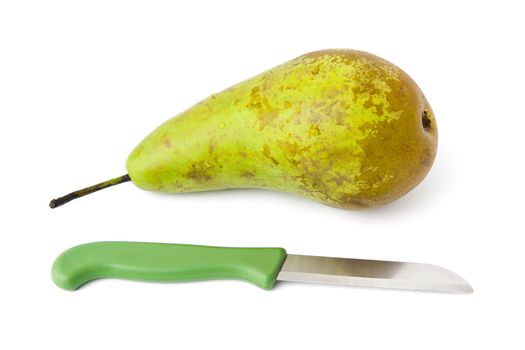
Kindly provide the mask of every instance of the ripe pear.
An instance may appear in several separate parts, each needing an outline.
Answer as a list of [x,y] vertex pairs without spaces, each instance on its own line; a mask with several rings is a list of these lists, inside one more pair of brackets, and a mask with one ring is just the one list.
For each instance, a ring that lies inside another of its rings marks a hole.
[[432,109],[416,83],[402,70],[386,60],[365,52],[352,50],[324,50],[303,55],[207,98],[161,125],[145,138],[131,153],[126,163],[127,175],[70,194],[52,201],[49,206],[55,207],[87,193],[130,180],[138,187],[146,190],[177,193],[216,190],[230,188],[262,188],[294,193],[340,208],[374,207],[388,203],[404,195],[422,181],[432,165],[437,149],[437,126]]

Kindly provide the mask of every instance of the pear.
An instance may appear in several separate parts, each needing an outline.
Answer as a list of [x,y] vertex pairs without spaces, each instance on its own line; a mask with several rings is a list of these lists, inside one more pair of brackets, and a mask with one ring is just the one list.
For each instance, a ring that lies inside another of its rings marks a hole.
[[174,193],[217,190],[231,188],[257,188],[278,190],[301,195],[329,205],[345,209],[380,206],[401,197],[421,182],[431,167],[437,151],[437,126],[432,109],[416,83],[402,70],[386,60],[365,52],[352,50],[323,50],[301,56],[209,97],[161,125],[144,139],[131,153],[126,163],[128,174],[51,201],[50,206],[56,207],[70,200],[106,187],[130,180],[140,189]]

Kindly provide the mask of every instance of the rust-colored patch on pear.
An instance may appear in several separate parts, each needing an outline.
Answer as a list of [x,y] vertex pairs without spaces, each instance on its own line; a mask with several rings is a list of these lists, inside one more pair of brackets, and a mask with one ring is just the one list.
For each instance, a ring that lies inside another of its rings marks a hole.
[[249,179],[251,179],[255,178],[255,173],[251,171],[245,171],[241,173],[241,177]]
[[311,124],[308,131],[308,136],[311,137],[320,135],[321,133],[319,126],[317,123],[313,123],[315,124]]
[[278,117],[279,109],[271,106],[269,102],[267,97],[261,92],[261,88],[258,86],[251,89],[250,99],[246,107],[255,111],[259,120],[260,124],[259,128],[261,131],[268,125]]
[[263,147],[263,155],[267,158],[272,161],[272,162],[275,166],[279,165],[279,162],[273,157],[272,157],[271,153],[270,148],[269,146],[265,144]]
[[214,176],[214,165],[210,161],[204,160],[200,160],[190,164],[190,170],[186,173],[186,177],[187,177],[193,180],[197,183],[203,183],[210,182]]

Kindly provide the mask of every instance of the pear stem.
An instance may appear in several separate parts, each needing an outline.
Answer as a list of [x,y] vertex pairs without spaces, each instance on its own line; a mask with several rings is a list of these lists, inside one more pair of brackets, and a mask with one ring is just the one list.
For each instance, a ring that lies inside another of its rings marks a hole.
[[73,200],[100,190],[129,181],[131,180],[128,174],[111,179],[101,183],[79,190],[73,192],[61,197],[51,200],[49,204],[50,209],[56,208]]

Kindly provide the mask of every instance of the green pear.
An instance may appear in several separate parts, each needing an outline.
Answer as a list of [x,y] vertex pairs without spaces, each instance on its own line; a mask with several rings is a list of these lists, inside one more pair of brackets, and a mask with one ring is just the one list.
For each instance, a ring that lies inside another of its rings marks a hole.
[[125,165],[129,174],[51,201],[50,206],[56,207],[70,200],[105,187],[130,180],[138,187],[147,190],[175,193],[216,190],[230,188],[257,188],[278,190],[301,195],[340,208],[373,207],[388,203],[404,195],[422,181],[432,165],[437,149],[437,129],[434,115],[425,97],[414,81],[404,72],[390,62],[368,53],[352,50],[324,50],[301,56],[209,97],[161,125],[144,139],[131,153]]

